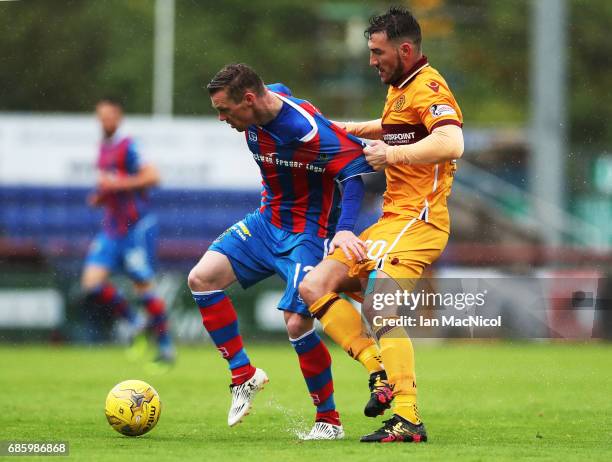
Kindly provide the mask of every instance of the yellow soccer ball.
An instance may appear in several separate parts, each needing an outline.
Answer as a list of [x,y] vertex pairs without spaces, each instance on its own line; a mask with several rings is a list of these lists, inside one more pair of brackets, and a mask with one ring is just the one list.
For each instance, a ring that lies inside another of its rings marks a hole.
[[105,406],[105,411],[106,417],[109,423],[115,430],[124,435],[129,436],[140,436],[150,431],[157,423],[159,419],[161,411],[161,402],[158,394],[156,390],[146,382],[139,380],[126,380],[116,385],[107,395]]

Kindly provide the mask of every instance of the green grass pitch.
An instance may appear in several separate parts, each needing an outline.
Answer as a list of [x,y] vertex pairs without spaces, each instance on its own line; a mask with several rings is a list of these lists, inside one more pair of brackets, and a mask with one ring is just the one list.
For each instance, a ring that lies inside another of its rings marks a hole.
[[[308,430],[314,414],[291,345],[281,344],[252,344],[247,349],[253,362],[267,371],[271,381],[257,397],[252,414],[239,426],[229,429],[225,421],[230,398],[225,363],[211,346],[182,347],[176,368],[164,375],[149,375],[142,364],[129,362],[120,348],[82,347],[20,347],[0,346],[0,440],[62,440],[70,442],[70,459],[91,461],[122,460],[288,461],[459,460],[612,460],[612,344],[508,343],[453,343],[416,345],[420,406],[431,440],[425,444],[366,445],[358,442],[360,436],[378,427],[382,419],[371,420],[363,416],[362,409],[368,395],[366,373],[340,350],[332,350],[337,403],[347,433],[344,441],[300,442],[295,433]],[[163,404],[161,418],[156,428],[144,437],[128,438],[112,431],[103,414],[104,397],[114,384],[129,377],[148,381],[159,391]]]

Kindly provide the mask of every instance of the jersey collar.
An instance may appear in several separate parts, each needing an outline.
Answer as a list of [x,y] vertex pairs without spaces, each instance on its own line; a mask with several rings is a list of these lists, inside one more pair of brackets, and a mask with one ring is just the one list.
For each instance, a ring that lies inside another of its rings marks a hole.
[[107,137],[103,136],[103,141],[102,139],[103,144],[111,146],[117,144],[124,138],[124,134],[119,127],[110,137]]
[[407,85],[410,81],[416,77],[416,76],[421,70],[429,65],[427,57],[424,54],[408,72],[408,76],[397,88],[401,89]]

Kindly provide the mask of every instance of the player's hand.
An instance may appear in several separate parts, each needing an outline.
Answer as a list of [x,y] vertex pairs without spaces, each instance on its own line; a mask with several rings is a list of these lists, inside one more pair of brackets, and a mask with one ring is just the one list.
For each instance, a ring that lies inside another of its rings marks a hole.
[[365,243],[361,240],[351,231],[344,230],[336,233],[329,246],[329,255],[337,248],[341,248],[348,260],[352,260],[355,256],[357,261],[361,261],[367,258],[366,252],[367,250]]
[[333,124],[341,128],[346,131],[347,131],[347,124],[345,122],[335,121],[331,121]]
[[100,206],[103,202],[103,195],[97,192],[96,192],[89,194],[87,197],[87,204],[92,207],[95,207]]
[[373,140],[363,150],[366,160],[374,170],[379,171],[384,169],[388,167],[387,158],[387,151],[388,145],[382,141],[378,140]]
[[116,174],[108,172],[101,172],[99,175],[97,184],[100,191],[105,192],[110,192],[117,191],[123,189],[120,179]]

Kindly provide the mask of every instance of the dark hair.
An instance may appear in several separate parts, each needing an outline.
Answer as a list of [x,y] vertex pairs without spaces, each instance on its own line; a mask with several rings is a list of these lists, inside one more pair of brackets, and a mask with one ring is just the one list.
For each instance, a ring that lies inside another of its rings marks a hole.
[[399,38],[406,38],[410,40],[420,49],[422,36],[420,26],[418,22],[411,12],[404,8],[400,7],[391,7],[387,12],[381,15],[372,16],[369,21],[369,26],[365,32],[366,38],[370,38],[371,34],[382,32],[386,33],[388,40],[393,40]]
[[226,89],[229,97],[235,102],[241,101],[244,95],[247,90],[252,90],[259,96],[265,95],[265,87],[263,81],[259,76],[252,68],[245,64],[239,64],[230,64],[223,67],[213,78],[207,85],[208,92],[211,96],[217,92]]
[[106,96],[101,98],[97,101],[96,106],[100,104],[107,104],[118,108],[123,111],[124,107],[123,103],[120,99],[113,96]]

